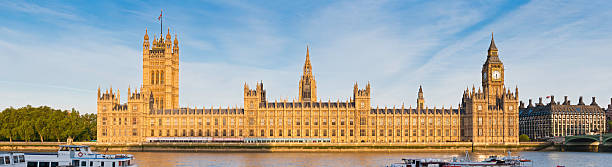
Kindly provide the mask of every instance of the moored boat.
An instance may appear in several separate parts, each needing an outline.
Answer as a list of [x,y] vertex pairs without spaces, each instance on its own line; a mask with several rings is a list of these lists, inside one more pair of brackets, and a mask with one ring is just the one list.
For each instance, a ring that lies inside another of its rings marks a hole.
[[390,167],[531,167],[532,165],[531,160],[525,159],[518,156],[511,156],[509,152],[507,156],[499,158],[498,156],[491,156],[483,161],[479,162],[474,162],[469,159],[469,155],[466,151],[466,157],[460,160],[455,157],[451,160],[429,159],[402,159],[403,163],[395,163],[390,165]]
[[71,145],[61,145],[57,153],[54,152],[50,153],[25,153],[25,160],[27,163],[27,167],[55,167],[66,166],[79,167],[83,166],[92,167],[133,167],[137,166],[133,163],[134,156],[127,154],[101,154],[92,152],[89,146]]
[[24,153],[12,152],[0,152],[0,167],[26,167],[25,159],[24,157]]

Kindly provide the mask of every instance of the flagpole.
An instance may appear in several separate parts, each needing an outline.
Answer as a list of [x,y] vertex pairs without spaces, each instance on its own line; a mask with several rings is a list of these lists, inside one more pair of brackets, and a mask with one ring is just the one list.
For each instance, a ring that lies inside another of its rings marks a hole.
[[163,20],[162,16],[163,14],[163,10],[161,10],[160,15],[160,30],[161,36],[159,36],[163,38]]

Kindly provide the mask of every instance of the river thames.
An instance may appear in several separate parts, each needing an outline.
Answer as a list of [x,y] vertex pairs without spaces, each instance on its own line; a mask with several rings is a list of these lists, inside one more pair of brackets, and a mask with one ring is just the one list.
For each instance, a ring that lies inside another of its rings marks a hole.
[[[135,162],[141,167],[160,166],[247,166],[251,167],[288,166],[328,166],[332,167],[352,166],[385,166],[393,163],[400,162],[402,158],[427,158],[450,159],[454,157],[464,158],[464,153],[193,153],[171,152],[128,152],[128,154],[133,154],[136,158]],[[612,153],[580,152],[521,152],[512,154],[521,156],[534,161],[533,167],[554,167],[561,165],[568,167],[582,166],[591,167],[612,166]],[[497,152],[495,153],[470,153],[471,159],[480,161],[487,157],[489,154],[504,155],[508,153]]]

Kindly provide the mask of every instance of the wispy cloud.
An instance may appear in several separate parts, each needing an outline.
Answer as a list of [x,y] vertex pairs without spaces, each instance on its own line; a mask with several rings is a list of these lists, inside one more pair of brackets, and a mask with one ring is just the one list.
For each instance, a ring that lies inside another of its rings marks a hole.
[[[607,31],[612,27],[610,5],[604,1],[579,2],[555,1],[486,1],[415,2],[395,1],[341,1],[312,3],[298,2],[265,3],[261,2],[225,1],[221,2],[179,2],[164,6],[165,25],[178,34],[181,51],[180,79],[181,107],[242,106],[242,92],[244,83],[251,85],[263,80],[267,89],[269,101],[297,97],[297,84],[305,56],[305,45],[311,44],[310,55],[317,81],[319,97],[323,100],[345,100],[351,96],[352,85],[357,82],[362,86],[368,82],[372,83],[374,105],[389,106],[414,103],[418,85],[423,85],[428,106],[456,106],[464,89],[480,83],[480,71],[485,58],[491,32],[495,31],[495,37],[506,71],[506,85],[510,87],[519,86],[522,99],[547,95],[598,96],[600,105],[606,104],[612,91],[612,76],[609,65],[608,48],[612,48],[612,35]],[[7,9],[0,17],[6,24],[0,27],[0,58],[0,75],[4,78],[0,84],[0,92],[10,95],[0,97],[0,107],[44,104],[68,109],[74,107],[85,112],[95,112],[95,94],[85,90],[95,90],[97,86],[118,88],[125,92],[127,86],[138,87],[141,80],[142,43],[145,27],[149,28],[151,38],[160,26],[153,18],[159,14],[159,7],[154,3],[128,2],[96,2],[95,6],[105,6],[105,11],[83,4],[51,4],[6,2],[0,8]]]

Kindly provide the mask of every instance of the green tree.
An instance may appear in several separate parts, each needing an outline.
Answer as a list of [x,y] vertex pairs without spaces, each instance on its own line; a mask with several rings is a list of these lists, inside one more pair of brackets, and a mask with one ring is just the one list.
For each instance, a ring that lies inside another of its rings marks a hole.
[[87,114],[81,115],[76,109],[62,111],[45,106],[35,107],[29,105],[21,108],[6,108],[0,112],[0,140],[8,140],[12,142],[13,140],[24,141],[38,141],[53,140],[62,141],[69,137],[73,137],[74,141],[84,141],[96,139],[96,114]]
[[529,136],[525,134],[521,134],[519,137],[519,141],[522,142],[529,142],[530,140]]

